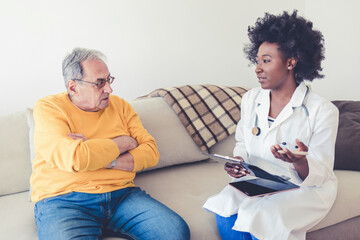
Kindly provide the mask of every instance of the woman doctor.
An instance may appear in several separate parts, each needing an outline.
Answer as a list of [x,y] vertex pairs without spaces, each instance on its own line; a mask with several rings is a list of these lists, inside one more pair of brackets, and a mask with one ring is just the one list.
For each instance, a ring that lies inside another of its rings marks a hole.
[[[244,161],[258,166],[271,173],[288,178],[291,182],[300,185],[299,189],[279,193],[262,197],[248,197],[229,185],[218,194],[209,198],[204,205],[204,208],[215,213],[218,229],[222,239],[263,239],[268,240],[305,239],[306,232],[319,222],[328,212],[335,200],[337,189],[337,181],[333,172],[334,152],[338,123],[338,110],[332,103],[313,92],[303,81],[324,77],[319,73],[321,69],[321,62],[324,58],[323,36],[319,31],[313,30],[312,23],[297,15],[297,10],[290,14],[286,12],[278,16],[267,14],[247,30],[251,42],[245,49],[248,59],[256,65],[255,72],[261,87],[250,90],[243,98],[241,105],[241,118],[236,131],[236,145],[233,152],[234,156]],[[225,169],[234,181],[248,178],[248,172],[242,169],[236,164],[225,163]]]

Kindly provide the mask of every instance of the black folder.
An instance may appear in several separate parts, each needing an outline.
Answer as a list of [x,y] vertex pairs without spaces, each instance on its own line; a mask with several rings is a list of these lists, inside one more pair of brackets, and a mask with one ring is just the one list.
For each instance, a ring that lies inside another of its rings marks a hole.
[[240,164],[250,172],[250,175],[257,177],[249,180],[242,180],[239,177],[239,181],[228,183],[232,186],[240,191],[247,196],[251,197],[268,195],[284,191],[299,189],[298,185],[292,183],[286,179],[280,176],[274,175],[254,165],[243,162],[238,159],[225,156],[217,154],[211,154],[203,153],[210,157]]

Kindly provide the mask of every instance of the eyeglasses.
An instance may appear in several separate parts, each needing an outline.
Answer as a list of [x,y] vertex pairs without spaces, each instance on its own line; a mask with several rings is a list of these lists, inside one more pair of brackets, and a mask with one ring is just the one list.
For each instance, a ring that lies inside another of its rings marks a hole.
[[97,79],[98,82],[94,83],[94,82],[85,81],[81,79],[73,79],[71,80],[78,81],[88,83],[95,85],[96,85],[96,87],[100,89],[104,87],[107,81],[110,84],[112,84],[115,78],[115,77],[110,76],[106,79]]

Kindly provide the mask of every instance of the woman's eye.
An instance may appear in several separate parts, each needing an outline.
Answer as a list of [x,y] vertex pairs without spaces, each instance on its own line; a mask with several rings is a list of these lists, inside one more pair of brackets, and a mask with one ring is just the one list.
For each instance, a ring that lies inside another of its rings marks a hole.
[[264,63],[267,63],[272,62],[270,60],[266,59],[263,60]]

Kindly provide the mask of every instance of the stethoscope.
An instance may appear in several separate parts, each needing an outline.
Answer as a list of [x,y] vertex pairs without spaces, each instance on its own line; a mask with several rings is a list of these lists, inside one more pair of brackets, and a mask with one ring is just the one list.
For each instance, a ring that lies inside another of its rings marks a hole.
[[[307,96],[309,92],[309,88],[310,87],[306,86],[307,88],[304,99],[303,100],[301,107],[304,111],[306,115],[308,121],[309,131],[309,137],[311,134],[311,126],[309,118],[309,113],[307,108],[304,103]],[[261,134],[261,130],[259,126],[258,125],[258,117],[256,113],[255,114],[255,120],[254,127],[252,129],[252,134],[255,136],[259,136]],[[278,134],[279,128],[281,127],[281,123],[277,131]],[[308,145],[310,140],[309,139],[307,144]],[[260,104],[259,102],[257,106],[261,105]]]

